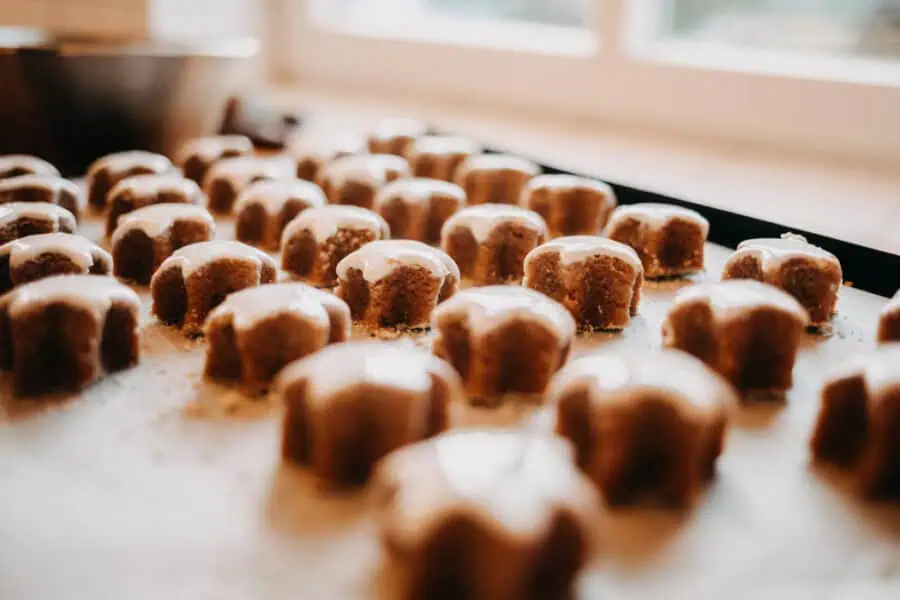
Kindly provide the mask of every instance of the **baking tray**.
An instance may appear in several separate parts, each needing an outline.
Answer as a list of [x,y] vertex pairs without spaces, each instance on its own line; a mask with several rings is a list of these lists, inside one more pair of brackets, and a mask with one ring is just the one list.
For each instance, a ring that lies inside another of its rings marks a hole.
[[[144,302],[140,366],[105,378],[78,396],[15,400],[4,386],[0,411],[0,600],[111,599],[364,599],[392,597],[395,581],[380,549],[371,498],[365,493],[323,493],[303,470],[282,464],[278,455],[280,409],[270,397],[248,398],[202,379],[204,341],[190,340],[152,320],[146,289],[137,288]],[[813,241],[837,253],[856,288],[844,288],[829,336],[806,335],[795,371],[795,385],[783,401],[758,401],[743,405],[734,422],[714,481],[693,509],[679,512],[642,507],[611,512],[597,520],[603,531],[603,551],[578,580],[578,599],[900,598],[900,507],[859,500],[845,475],[810,466],[807,446],[823,377],[851,355],[871,349],[881,298],[871,292],[893,291],[897,257],[804,232]],[[693,281],[716,279],[729,252],[722,245],[707,246],[707,271],[689,280],[646,284],[640,313],[623,333],[580,335],[573,351],[644,352],[660,344],[659,326],[674,292]],[[502,424],[545,428],[548,416],[539,406],[512,401],[495,408],[455,406],[453,424]],[[716,209],[698,207],[711,222],[711,239],[730,246],[744,237],[781,234],[786,228]],[[622,203],[663,200],[694,208],[692,203],[616,185]],[[80,232],[103,244],[101,222],[89,217]],[[232,237],[233,222],[218,221],[219,238]]]

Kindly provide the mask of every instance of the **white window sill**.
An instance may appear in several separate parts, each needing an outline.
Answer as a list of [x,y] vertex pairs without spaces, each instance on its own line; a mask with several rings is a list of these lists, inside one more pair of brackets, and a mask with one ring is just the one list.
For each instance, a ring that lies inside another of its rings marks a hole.
[[900,254],[900,238],[896,234],[896,223],[900,221],[900,173],[893,167],[824,156],[767,150],[611,124],[555,119],[541,113],[493,109],[413,98],[374,96],[370,92],[319,88],[302,90],[293,87],[273,90],[276,98],[285,106],[318,115],[317,122],[341,123],[341,128],[359,130],[382,116],[419,115],[442,129],[463,133],[488,144],[500,146],[549,163],[624,184],[691,200]]

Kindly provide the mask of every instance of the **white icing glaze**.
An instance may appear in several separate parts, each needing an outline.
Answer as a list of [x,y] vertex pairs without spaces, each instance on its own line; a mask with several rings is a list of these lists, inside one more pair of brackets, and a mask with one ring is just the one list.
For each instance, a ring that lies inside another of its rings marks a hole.
[[737,250],[729,259],[729,263],[750,256],[756,257],[762,264],[763,270],[777,269],[786,262],[795,258],[804,258],[816,262],[834,265],[840,268],[840,264],[837,258],[831,253],[819,247],[812,245],[800,236],[787,236],[780,238],[769,238],[745,240],[739,244]]
[[392,538],[405,545],[414,545],[426,538],[452,515],[465,515],[501,536],[536,543],[546,534],[554,517],[561,511],[585,517],[593,515],[598,508],[598,500],[591,486],[575,466],[571,445],[557,437],[535,432],[500,429],[463,429],[444,433],[429,440],[400,449],[387,457],[378,469],[378,479],[396,491],[389,506],[386,524]]
[[713,310],[713,315],[720,320],[728,320],[734,318],[741,318],[751,311],[761,308],[774,308],[786,312],[805,325],[809,324],[809,315],[796,299],[779,288],[753,280],[728,280],[722,282],[692,285],[678,292],[670,309],[670,313],[685,304],[697,302],[707,303]]
[[253,145],[249,138],[243,135],[214,135],[191,139],[182,146],[177,155],[176,163],[182,165],[193,157],[198,157],[202,160],[209,161],[221,157],[224,152],[238,152],[242,155],[253,153]]
[[685,220],[696,224],[701,227],[704,236],[708,233],[709,223],[704,217],[695,211],[674,205],[651,203],[643,203],[620,206],[613,212],[608,225],[610,229],[617,225],[626,218],[634,218],[652,227],[661,227],[675,219]]
[[516,171],[531,176],[536,176],[540,174],[540,168],[533,162],[517,156],[502,154],[477,154],[469,157],[462,162],[456,174],[457,180],[461,180],[470,174],[476,172]]
[[63,190],[69,192],[77,198],[80,197],[80,189],[77,184],[65,178],[53,175],[39,174],[33,175],[24,175],[4,179],[0,179],[0,194],[14,192],[17,190],[26,189],[43,188],[48,190],[55,194],[59,194]]
[[583,356],[572,360],[555,375],[548,388],[547,397],[550,402],[557,403],[565,396],[578,389],[586,388],[593,402],[611,403],[626,402],[646,394],[661,395],[699,410],[724,408],[738,404],[737,395],[728,383],[699,360],[683,352],[674,349],[626,356],[607,354],[598,354]]
[[561,348],[568,345],[575,335],[576,323],[567,309],[547,296],[529,288],[510,285],[500,285],[472,288],[458,293],[438,306],[432,317],[432,328],[439,329],[438,325],[447,315],[462,316],[466,321],[473,337],[481,337],[506,324],[512,320],[521,320],[541,323],[558,335]]
[[377,141],[387,141],[393,138],[402,137],[416,138],[426,133],[428,128],[426,124],[419,120],[410,118],[387,118],[378,122],[373,129],[370,135],[371,139]]
[[388,203],[398,199],[408,203],[419,204],[429,202],[436,195],[452,197],[461,205],[465,203],[465,191],[457,185],[444,181],[426,178],[410,178],[396,180],[388,184],[379,191],[374,200],[374,205],[377,209]]
[[204,179],[204,189],[208,190],[212,181],[221,180],[227,181],[237,191],[243,190],[252,180],[260,178],[273,179],[292,179],[295,175],[295,165],[293,159],[284,155],[268,157],[252,156],[253,155],[221,159],[211,166]]
[[282,236],[282,248],[287,241],[304,230],[308,230],[317,242],[323,243],[343,228],[357,230],[373,230],[379,232],[380,237],[387,237],[389,230],[387,222],[379,215],[369,210],[360,207],[345,205],[330,205],[303,211],[286,226]]
[[35,174],[46,175],[59,176],[60,174],[57,168],[47,161],[36,156],[20,154],[11,154],[9,155],[0,155],[0,175],[6,172],[23,169]]
[[406,160],[399,156],[384,154],[362,154],[340,157],[325,166],[322,179],[339,189],[349,182],[379,188],[386,184],[390,172],[397,171],[403,176],[409,175],[410,169]]
[[199,203],[202,196],[199,186],[193,181],[184,177],[177,173],[167,173],[165,174],[145,174],[128,177],[118,182],[109,193],[109,198],[113,199],[123,194],[127,194],[134,197],[143,199],[156,197],[163,194],[182,196],[192,203]]
[[327,331],[330,325],[329,316],[325,306],[343,305],[349,322],[349,308],[337,297],[301,283],[279,283],[244,289],[229,295],[207,318],[207,327],[213,320],[227,315],[231,316],[234,328],[239,331],[250,329],[262,320],[279,315],[290,314],[299,316],[321,330]]
[[525,259],[526,270],[532,262],[541,256],[551,253],[559,253],[561,265],[569,265],[583,261],[590,257],[597,256],[608,256],[616,258],[637,269],[642,271],[642,264],[638,255],[631,247],[613,240],[597,236],[585,235],[577,235],[557,238],[541,245],[530,251]]
[[184,279],[188,278],[199,269],[214,261],[223,259],[241,261],[248,261],[256,264],[261,275],[264,264],[276,269],[273,259],[265,253],[251,246],[240,242],[227,240],[213,240],[188,245],[178,250],[166,259],[153,277],[173,266],[180,267]]
[[505,204],[482,204],[465,208],[453,214],[444,224],[442,228],[442,243],[446,243],[449,237],[456,228],[463,227],[469,230],[476,241],[482,243],[487,240],[496,227],[506,224],[516,224],[533,230],[547,236],[547,227],[543,218],[536,212],[516,206]]
[[192,221],[205,223],[209,228],[211,232],[215,232],[215,223],[213,218],[204,207],[191,204],[162,203],[146,206],[121,216],[111,239],[111,243],[114,247],[128,232],[139,229],[152,239],[164,234],[178,221]]
[[458,385],[458,376],[448,364],[438,358],[408,342],[388,342],[362,341],[341,343],[329,346],[310,356],[288,365],[278,376],[278,385],[281,390],[300,379],[306,379],[308,386],[306,396],[308,404],[315,406],[327,403],[334,394],[361,384],[387,387],[415,393],[428,393],[432,385],[431,375],[435,374]]
[[321,165],[343,155],[368,154],[365,140],[360,136],[345,134],[339,135],[319,135],[305,136],[292,143],[288,151],[296,160],[311,160]]
[[3,226],[20,218],[29,218],[52,221],[59,224],[66,223],[74,230],[76,221],[71,212],[55,204],[40,202],[12,202],[10,203],[0,204],[0,226]]
[[416,139],[411,146],[409,152],[410,157],[421,155],[434,155],[438,156],[472,154],[482,151],[479,145],[467,138],[459,136],[437,135],[426,135]]
[[9,313],[12,319],[34,307],[56,302],[61,302],[74,305],[90,311],[101,322],[113,302],[125,303],[136,311],[140,308],[139,298],[134,291],[109,276],[93,275],[60,275],[43,279],[20,286],[13,291],[9,306]]
[[128,151],[113,153],[100,158],[90,165],[87,174],[89,179],[101,169],[107,169],[111,174],[115,178],[124,173],[139,167],[146,167],[156,173],[162,173],[171,169],[172,165],[168,158],[160,154],[139,150]]
[[327,202],[324,194],[318,185],[305,181],[294,179],[292,180],[265,180],[256,182],[245,188],[237,198],[234,209],[235,213],[239,213],[248,206],[255,204],[260,206],[271,216],[278,216],[287,202],[291,200],[299,200],[311,207],[323,207]]
[[50,253],[62,254],[82,269],[87,270],[95,263],[95,256],[105,258],[108,264],[112,264],[112,260],[108,253],[86,238],[74,234],[56,232],[28,236],[14,240],[0,247],[0,255],[9,255],[10,268],[19,268],[26,263],[36,259],[43,254]]
[[576,190],[586,190],[595,192],[603,195],[611,199],[615,202],[615,195],[611,186],[604,182],[597,180],[573,175],[563,174],[547,174],[543,175],[539,175],[530,180],[523,192],[525,198],[532,193],[539,190],[547,190],[551,192],[558,192]]
[[428,269],[436,277],[443,281],[451,274],[457,281],[460,276],[458,268],[454,261],[443,251],[414,240],[378,240],[365,245],[348,255],[337,264],[336,271],[339,279],[346,279],[350,269],[357,269],[361,271],[365,280],[369,282],[376,282],[387,276],[400,266],[418,266]]

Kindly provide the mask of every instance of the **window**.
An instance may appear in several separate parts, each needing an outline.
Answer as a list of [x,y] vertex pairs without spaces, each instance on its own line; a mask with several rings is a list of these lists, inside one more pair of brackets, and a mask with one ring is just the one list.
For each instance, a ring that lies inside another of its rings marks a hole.
[[745,47],[863,56],[900,60],[900,0],[669,0],[663,14],[662,33],[672,38],[721,43]]
[[900,51],[897,46],[900,0],[281,0],[290,12],[283,17],[285,48],[276,54],[286,59],[282,71],[296,78],[390,94],[415,95],[444,102],[480,103],[537,110],[570,118],[584,118],[775,148],[834,153],[896,164],[900,151]]

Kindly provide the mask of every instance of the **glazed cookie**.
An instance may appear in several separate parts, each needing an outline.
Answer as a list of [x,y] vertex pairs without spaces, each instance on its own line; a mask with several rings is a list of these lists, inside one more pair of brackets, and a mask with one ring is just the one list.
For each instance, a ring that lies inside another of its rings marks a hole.
[[189,245],[177,250],[163,262],[151,279],[151,292],[153,300],[153,312],[163,323],[176,326],[189,334],[199,332],[208,314],[225,300],[228,295],[239,290],[274,282],[276,275],[276,264],[268,255],[248,245],[234,241],[213,240]]
[[59,389],[75,391],[85,387],[107,372],[122,370],[139,362],[138,326],[139,300],[134,292],[110,277],[93,275],[59,275],[22,285],[0,299],[0,368],[12,371],[13,388],[19,395],[33,395]]
[[47,161],[31,155],[13,154],[11,155],[0,155],[0,180],[15,177],[27,175],[31,175],[52,176],[56,177],[60,176],[59,170],[53,165]]
[[183,171],[185,177],[200,185],[203,183],[206,174],[211,166],[222,159],[252,155],[255,150],[250,139],[243,135],[215,135],[191,139],[182,146],[177,154],[176,163]]
[[821,407],[811,442],[812,452],[815,460],[835,464],[850,470],[865,494],[871,497],[900,500],[900,344],[892,343],[881,347],[871,355],[856,357],[829,378],[821,391]]
[[454,182],[465,190],[469,204],[519,204],[521,192],[532,178],[540,174],[540,167],[531,161],[515,156],[496,154],[477,154],[469,157],[458,166],[454,175]]
[[737,394],[727,381],[694,357],[678,351],[665,350],[626,357],[600,354],[580,357],[570,362],[553,379],[547,393],[548,401],[556,407],[557,432],[574,443],[579,467],[593,480],[611,505],[629,504],[647,495],[673,505],[689,505],[715,473],[715,463],[722,451],[729,415],[738,402]]
[[293,159],[280,155],[267,157],[255,156],[244,156],[223,159],[213,164],[207,172],[203,182],[203,189],[208,197],[210,212],[222,214],[230,214],[238,197],[250,184],[265,180],[293,179],[295,167]]
[[333,136],[306,136],[291,145],[288,151],[295,161],[296,165],[296,176],[301,179],[312,182],[320,182],[322,171],[326,165],[339,158],[352,155],[364,154],[368,153],[366,141],[360,136],[348,135],[344,134]]
[[449,182],[453,181],[456,171],[465,160],[481,151],[480,147],[469,139],[457,136],[422,136],[413,141],[410,145],[405,155],[415,177],[437,179]]
[[112,258],[108,253],[86,238],[68,233],[49,233],[29,236],[17,239],[0,246],[0,294],[16,286],[54,275],[69,274],[108,274],[112,269]]
[[296,277],[318,287],[333,287],[337,282],[336,266],[343,258],[369,242],[390,237],[388,224],[377,214],[369,210],[353,206],[328,206],[306,210],[286,225],[282,237],[282,269]]
[[463,291],[440,306],[434,313],[432,325],[437,334],[433,344],[434,353],[449,361],[460,374],[470,395],[481,398],[489,398],[508,393],[538,394],[543,392],[552,376],[566,361],[576,330],[575,321],[565,307],[545,295],[530,289],[517,286],[489,286]]
[[16,239],[37,234],[57,232],[72,233],[76,230],[77,224],[75,217],[67,210],[55,204],[36,202],[14,202],[0,205],[0,244],[4,244]]
[[600,514],[600,503],[588,480],[574,466],[571,446],[556,436],[505,429],[454,430],[391,453],[378,468],[375,478],[378,490],[386,500],[381,520],[383,543],[404,574],[402,599],[446,598],[448,590],[456,592],[452,597],[473,600],[510,600],[571,597],[575,576],[594,554],[598,537],[595,524]]
[[374,154],[391,154],[399,156],[405,156],[408,150],[416,139],[428,133],[428,126],[419,120],[406,118],[395,118],[393,119],[384,119],[377,124],[368,136],[368,150]]
[[742,242],[727,261],[722,275],[722,279],[752,279],[770,284],[780,288],[795,297],[809,314],[812,326],[820,326],[828,322],[836,311],[839,290],[842,283],[842,271],[840,262],[832,253],[808,243],[800,236],[787,235],[780,238],[747,240]]
[[697,212],[672,205],[647,203],[621,206],[614,211],[607,226],[607,237],[630,246],[637,252],[643,263],[645,276],[650,279],[688,275],[704,270],[704,248],[709,228],[709,222]]
[[809,323],[808,313],[794,298],[778,288],[751,280],[734,280],[711,284],[698,284],[681,290],[676,296],[663,323],[663,345],[685,351],[699,358],[739,388],[781,391],[791,387],[793,367],[802,335]]
[[328,344],[345,341],[350,335],[350,310],[344,302],[333,295],[301,283],[281,283],[245,289],[231,294],[209,316],[205,325],[205,332],[208,343],[205,370],[206,377],[227,382],[236,382],[252,391],[266,387],[280,370],[289,363],[319,350]]
[[112,251],[114,258],[114,274],[119,278],[145,285],[149,283],[152,276],[166,258],[178,249],[191,244],[211,240],[215,232],[215,223],[209,212],[203,207],[190,204],[155,204],[141,208],[122,216],[111,239]]
[[488,284],[512,281],[520,282],[524,273],[524,260],[528,253],[547,239],[547,227],[542,217],[534,211],[503,204],[484,204],[463,209],[451,216],[444,224],[441,236],[441,246],[457,263],[463,276],[478,284]]
[[877,335],[878,341],[882,343],[892,341],[900,341],[900,289],[886,305],[885,305],[880,314]]
[[596,180],[569,175],[538,175],[528,183],[522,193],[521,204],[541,215],[547,223],[552,237],[565,236],[580,234],[601,234],[617,202],[613,189],[607,184]]
[[370,155],[355,155],[339,158],[329,163],[323,168],[319,182],[331,204],[351,205],[369,209],[373,208],[376,195],[385,186],[392,181],[410,176],[411,172],[408,163],[402,157],[386,154],[374,154]]
[[285,406],[282,453],[286,461],[309,467],[320,480],[332,486],[358,485],[366,481],[376,463],[385,455],[396,448],[431,437],[448,427],[450,403],[461,400],[461,389],[458,376],[446,363],[409,343],[351,342],[330,346],[285,368],[277,377],[277,386]]
[[235,227],[236,238],[243,242],[270,250],[278,250],[284,227],[301,212],[310,208],[321,207],[327,203],[321,188],[315,184],[297,179],[291,180],[267,180],[254,183],[245,188],[235,203],[236,222]]
[[457,266],[443,251],[413,240],[383,240],[369,243],[344,258],[336,267],[339,284],[336,293],[348,303],[354,319],[371,328],[403,326],[413,328],[427,327],[432,312],[437,304],[452,296],[456,291],[460,276]]
[[433,179],[411,178],[394,181],[384,187],[375,197],[374,208],[389,224],[392,237],[398,239],[410,239],[432,244],[439,244],[442,225],[447,219],[465,205],[465,195],[462,189],[453,184]]
[[558,238],[535,248],[526,256],[524,285],[545,294],[566,306],[580,327],[605,330],[622,330],[638,311],[643,281],[643,269],[641,261],[633,249],[623,244],[602,237],[581,235]]
[[169,159],[162,155],[144,151],[137,150],[114,153],[107,155],[95,161],[89,166],[86,177],[86,185],[88,200],[91,207],[98,210],[104,209],[107,204],[107,195],[122,180],[137,175],[162,174],[172,170],[173,166]]
[[56,204],[71,212],[76,219],[80,219],[83,209],[81,192],[77,184],[67,179],[51,175],[24,175],[0,180],[0,204],[15,202],[39,202]]
[[110,237],[115,230],[121,217],[135,210],[154,204],[203,204],[205,197],[196,183],[175,173],[162,175],[139,175],[130,177],[120,182],[107,194],[106,235]]

